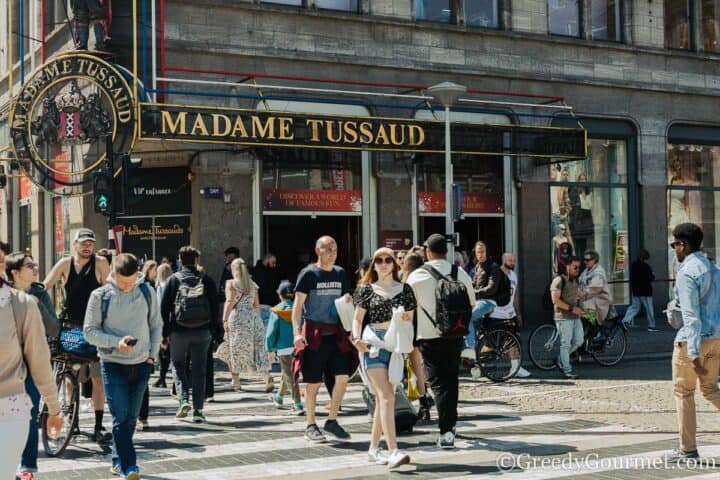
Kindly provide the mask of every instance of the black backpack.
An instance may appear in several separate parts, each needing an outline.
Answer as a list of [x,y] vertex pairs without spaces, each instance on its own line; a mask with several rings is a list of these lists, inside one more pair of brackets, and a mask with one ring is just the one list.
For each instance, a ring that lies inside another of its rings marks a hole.
[[204,327],[209,325],[211,313],[209,301],[204,291],[204,285],[202,276],[184,276],[179,273],[174,274],[179,281],[179,285],[174,304],[174,310],[175,320],[178,325],[185,328],[195,329]]
[[[543,310],[548,311],[554,311],[554,305],[552,301],[551,291],[550,290],[553,282],[556,277],[554,277],[551,282],[547,284],[543,292],[541,302],[541,306]],[[561,282],[561,293],[564,288],[565,284],[565,277],[560,274]]]
[[498,288],[493,299],[496,303],[498,307],[503,307],[509,304],[512,296],[512,286],[509,277],[498,266],[499,274],[498,276],[499,282]]
[[466,287],[458,278],[458,266],[452,265],[449,277],[444,275],[430,265],[426,264],[422,267],[432,275],[438,282],[435,290],[436,310],[434,318],[423,308],[424,312],[439,331],[442,338],[459,338],[467,335],[472,312],[472,308]]

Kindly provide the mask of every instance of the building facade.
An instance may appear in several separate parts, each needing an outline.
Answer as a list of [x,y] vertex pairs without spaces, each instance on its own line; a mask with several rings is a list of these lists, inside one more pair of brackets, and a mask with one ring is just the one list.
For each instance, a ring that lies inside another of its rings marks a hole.
[[[720,124],[716,113],[720,105],[720,4],[710,1],[579,0],[282,0],[252,3],[235,0],[115,0],[110,46],[116,63],[132,68],[131,39],[133,2],[144,27],[138,30],[138,70],[148,102],[379,118],[444,119],[442,110],[400,97],[361,96],[360,92],[404,94],[403,86],[429,86],[449,79],[476,91],[523,94],[526,98],[485,93],[488,102],[475,108],[458,104],[451,114],[452,122],[563,127],[580,122],[587,131],[587,158],[576,162],[544,161],[525,157],[454,155],[455,181],[464,187],[464,217],[456,223],[461,250],[470,251],[476,240],[484,240],[496,259],[504,250],[517,252],[523,303],[528,315],[539,311],[541,293],[562,257],[591,248],[599,252],[619,306],[629,303],[629,264],[641,247],[648,248],[657,278],[656,303],[665,301],[674,267],[668,246],[669,229],[681,221],[696,221],[706,230],[705,253],[717,259],[720,195]],[[444,172],[441,154],[241,146],[191,142],[138,140],[131,155],[143,158],[119,223],[125,226],[124,249],[148,257],[173,256],[178,246],[189,241],[200,248],[208,272],[219,277],[225,247],[237,245],[247,261],[257,261],[266,251],[274,252],[290,278],[311,258],[315,237],[331,233],[339,241],[339,262],[353,272],[358,259],[384,243],[402,249],[444,229]],[[46,272],[52,262],[69,250],[71,231],[84,224],[106,234],[107,219],[93,212],[90,196],[67,196],[61,187],[46,192],[23,178],[12,178],[3,193],[0,234],[18,248],[30,248]],[[61,1],[24,1],[23,16],[15,6],[8,18],[45,43],[9,44],[14,64],[11,89],[8,51],[0,62],[2,121],[6,121],[10,97],[22,81],[21,49],[27,73],[57,52],[73,48]],[[578,118],[572,119],[546,108],[516,104],[543,102],[529,95],[563,98]],[[273,86],[298,87],[274,94]],[[3,126],[0,148],[10,141]]]

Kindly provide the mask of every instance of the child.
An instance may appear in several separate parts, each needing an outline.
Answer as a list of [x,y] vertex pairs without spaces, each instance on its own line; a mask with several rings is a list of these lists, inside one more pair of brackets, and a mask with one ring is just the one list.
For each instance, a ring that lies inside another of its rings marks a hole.
[[283,396],[291,390],[294,404],[289,414],[304,415],[304,410],[298,385],[294,381],[292,369],[294,347],[293,342],[293,331],[291,317],[293,307],[294,291],[294,283],[287,281],[282,281],[277,291],[281,302],[272,309],[268,324],[266,338],[266,345],[268,352],[276,352],[281,366],[282,378],[278,394],[269,396],[277,408],[283,405]]

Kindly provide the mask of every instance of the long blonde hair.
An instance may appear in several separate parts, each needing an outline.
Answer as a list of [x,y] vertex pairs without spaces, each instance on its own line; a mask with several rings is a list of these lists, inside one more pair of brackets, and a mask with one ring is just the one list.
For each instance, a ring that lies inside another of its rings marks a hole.
[[157,278],[157,262],[153,260],[149,260],[144,263],[142,270],[142,274],[147,278],[149,274],[153,268],[156,268],[156,280]]
[[157,267],[156,286],[164,286],[173,273],[172,269],[169,264],[162,263]]
[[230,268],[233,278],[235,288],[243,294],[247,295],[255,291],[256,287],[254,283],[251,279],[245,261],[241,258],[236,258],[231,263]]

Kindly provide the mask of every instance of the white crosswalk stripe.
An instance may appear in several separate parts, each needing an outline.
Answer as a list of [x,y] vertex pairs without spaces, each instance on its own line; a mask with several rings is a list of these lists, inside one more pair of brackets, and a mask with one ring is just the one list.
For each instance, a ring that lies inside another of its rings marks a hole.
[[[288,416],[288,410],[275,408],[259,382],[250,384],[241,392],[232,391],[221,381],[213,403],[207,404],[204,411],[209,423],[200,425],[174,419],[177,401],[170,397],[167,390],[152,389],[150,430],[136,433],[139,466],[145,477],[183,480],[198,479],[222,479],[279,478],[302,473],[302,478],[320,478],[324,479],[384,476],[388,468],[368,463],[366,450],[370,437],[370,427],[359,384],[350,384],[339,421],[353,436],[349,444],[310,445],[303,438],[305,418]],[[622,470],[625,461],[658,457],[671,446],[674,434],[649,434],[614,425],[605,425],[560,414],[519,415],[513,409],[499,403],[464,399],[460,405],[456,451],[439,450],[433,445],[438,433],[436,425],[418,426],[414,435],[399,437],[400,446],[410,454],[413,464],[401,468],[413,471],[418,478],[478,478],[489,473],[500,474],[496,466],[501,455],[529,453],[516,470],[501,473],[509,478],[540,480]],[[99,479],[109,477],[110,455],[101,455],[94,444],[81,440],[72,444],[61,458],[41,458],[39,480],[68,478]],[[570,451],[576,458],[596,451],[603,462],[597,465],[573,464],[564,471],[536,463],[542,459],[565,458]],[[327,394],[321,394],[318,403],[318,425],[324,424]],[[81,417],[83,427],[92,428],[92,412],[84,412]],[[720,445],[706,447],[706,455],[720,455]],[[446,472],[442,469],[447,465],[465,466],[467,470],[454,468]],[[688,472],[677,471],[677,475],[666,478],[683,478]]]

